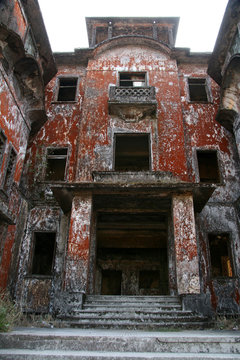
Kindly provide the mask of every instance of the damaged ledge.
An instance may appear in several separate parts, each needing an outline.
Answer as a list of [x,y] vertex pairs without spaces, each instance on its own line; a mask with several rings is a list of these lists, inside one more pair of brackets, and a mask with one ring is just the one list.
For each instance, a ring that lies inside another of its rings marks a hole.
[[179,178],[175,176],[170,172],[143,171],[135,171],[133,172],[129,171],[125,172],[115,171],[95,172],[96,171],[92,172],[93,181],[97,183],[112,184],[127,184],[131,185],[138,184],[171,184],[183,182]]
[[74,197],[82,193],[90,192],[94,195],[129,195],[136,196],[139,194],[143,195],[170,198],[174,195],[177,194],[191,193],[193,196],[195,212],[200,212],[203,208],[217,187],[218,186],[215,184],[186,183],[182,182],[163,183],[157,182],[143,184],[142,182],[136,183],[115,183],[91,182],[66,184],[60,183],[49,184],[54,196],[64,213],[71,211],[72,203]]

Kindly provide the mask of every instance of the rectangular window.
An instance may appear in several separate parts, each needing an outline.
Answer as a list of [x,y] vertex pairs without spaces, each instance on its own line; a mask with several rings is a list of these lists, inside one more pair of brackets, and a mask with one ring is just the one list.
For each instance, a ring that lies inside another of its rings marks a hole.
[[149,134],[129,134],[125,135],[121,134],[117,134],[115,137],[115,171],[148,171],[150,166],[149,141]]
[[199,174],[199,178],[200,182],[211,183],[219,183],[220,181],[220,177],[218,164],[217,151],[213,150],[198,150],[197,153],[198,166]]
[[6,191],[8,191],[10,188],[12,184],[14,175],[15,168],[17,155],[13,148],[11,148],[10,154],[8,160],[7,168],[4,181],[3,189]]
[[45,179],[48,181],[64,181],[65,179],[66,162],[68,149],[66,148],[49,148],[51,149],[47,149],[47,159],[46,172]]
[[38,275],[51,276],[53,272],[54,258],[55,252],[56,234],[53,232],[35,232],[33,242],[31,271],[30,271],[32,275]]
[[231,251],[230,241],[230,237],[228,233],[223,233],[219,234],[210,234],[208,235],[211,264],[211,271],[213,277],[233,277],[233,269]]
[[2,160],[3,162],[3,157],[5,150],[6,142],[6,138],[0,129],[0,169],[1,171]]
[[59,78],[59,85],[57,101],[64,101],[62,102],[75,101],[76,99],[77,81],[79,79],[75,78]]
[[142,87],[146,86],[146,74],[144,73],[120,73],[119,76],[119,85],[122,87]]
[[189,96],[190,101],[197,102],[208,102],[208,89],[207,85],[206,80],[205,78],[188,78]]

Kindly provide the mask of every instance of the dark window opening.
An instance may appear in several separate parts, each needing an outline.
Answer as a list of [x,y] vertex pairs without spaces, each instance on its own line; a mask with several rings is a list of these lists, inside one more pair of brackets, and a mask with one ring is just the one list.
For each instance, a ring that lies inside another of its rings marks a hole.
[[120,73],[119,84],[120,86],[127,87],[139,87],[146,86],[146,77],[145,73]]
[[6,138],[2,132],[0,130],[0,168],[2,163],[4,153],[5,151],[6,142]]
[[220,181],[219,169],[218,164],[217,151],[213,151],[213,150],[209,151],[207,150],[205,151],[197,151],[197,158],[198,162],[199,176],[200,182],[211,183],[219,183]]
[[10,152],[5,178],[3,187],[5,191],[9,190],[9,189],[11,186],[13,179],[15,167],[16,161],[17,156],[13,148],[12,148]]
[[209,245],[211,264],[211,271],[213,277],[233,277],[233,270],[231,253],[230,240],[229,234],[225,233],[221,234],[209,234],[208,238],[209,240]]
[[51,181],[63,181],[65,178],[65,174],[67,155],[68,149],[66,148],[53,148],[47,150],[47,157],[46,176],[46,180]]
[[147,270],[145,271],[140,271],[139,274],[139,289],[159,289],[160,287],[160,272],[158,271],[151,270]]
[[201,102],[208,102],[207,86],[206,79],[204,78],[198,79],[200,78],[189,78],[188,81],[189,91],[189,95],[190,101]]
[[57,101],[75,101],[76,97],[77,82],[77,78],[59,78],[59,88]]
[[148,171],[150,166],[149,141],[149,136],[146,134],[128,135],[124,135],[118,134],[120,135],[116,135],[115,142],[115,171]]
[[103,270],[102,273],[102,279],[101,294],[104,295],[121,295],[121,287],[122,277],[122,273],[121,271],[111,270]]
[[56,234],[52,232],[36,232],[34,235],[34,245],[32,263],[31,275],[38,275],[51,276],[53,271],[53,267],[55,250],[55,242]]

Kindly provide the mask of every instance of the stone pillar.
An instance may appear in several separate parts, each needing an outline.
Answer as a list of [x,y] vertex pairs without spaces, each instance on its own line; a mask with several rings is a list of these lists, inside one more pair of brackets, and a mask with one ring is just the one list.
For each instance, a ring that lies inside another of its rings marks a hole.
[[112,22],[109,22],[108,25],[108,39],[111,39],[112,37],[113,27],[112,26]]
[[65,282],[65,289],[67,292],[84,293],[86,292],[88,272],[89,262],[90,233],[90,225],[92,209],[92,194],[83,194],[78,196],[74,197],[72,204],[71,216],[70,223],[68,247],[67,252]]
[[193,204],[193,199],[191,194],[182,194],[180,195],[174,195],[172,201],[173,224],[176,262],[177,284],[178,292],[179,295],[186,294],[200,294],[200,286],[199,269],[197,245]]

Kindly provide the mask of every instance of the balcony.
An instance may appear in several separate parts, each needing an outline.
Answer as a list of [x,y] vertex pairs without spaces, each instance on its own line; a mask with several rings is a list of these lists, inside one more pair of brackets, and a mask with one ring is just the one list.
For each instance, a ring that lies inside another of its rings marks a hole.
[[155,93],[155,87],[139,86],[140,87],[112,86],[109,89],[109,98],[108,102],[110,115],[116,115],[123,119],[127,121],[136,121],[141,120],[145,118],[153,118],[156,116],[157,104]]

